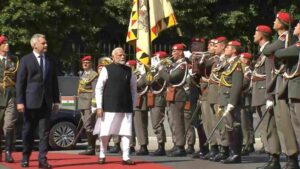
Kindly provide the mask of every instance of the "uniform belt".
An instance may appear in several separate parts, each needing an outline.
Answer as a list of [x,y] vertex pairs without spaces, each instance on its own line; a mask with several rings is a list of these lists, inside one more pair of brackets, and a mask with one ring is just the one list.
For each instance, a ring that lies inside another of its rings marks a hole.
[[252,81],[256,82],[257,81],[263,81],[267,79],[264,77],[253,76]]

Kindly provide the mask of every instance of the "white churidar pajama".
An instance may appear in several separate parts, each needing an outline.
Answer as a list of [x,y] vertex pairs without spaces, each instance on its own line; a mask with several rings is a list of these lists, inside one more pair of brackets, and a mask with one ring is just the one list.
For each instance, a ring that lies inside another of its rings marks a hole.
[[[103,118],[98,118],[94,130],[93,134],[98,134],[100,139],[100,149],[99,158],[104,158],[107,150],[108,141],[110,135],[118,135],[122,136],[121,140],[122,142],[123,160],[125,161],[130,159],[129,154],[129,150],[130,140],[132,128],[132,112],[104,112]],[[98,79],[95,91],[97,109],[102,108],[103,99],[103,92],[105,84],[108,78],[108,73],[106,68],[104,67],[101,71]],[[130,87],[132,98],[132,103],[135,104],[136,88],[136,79],[133,73],[130,80]]]

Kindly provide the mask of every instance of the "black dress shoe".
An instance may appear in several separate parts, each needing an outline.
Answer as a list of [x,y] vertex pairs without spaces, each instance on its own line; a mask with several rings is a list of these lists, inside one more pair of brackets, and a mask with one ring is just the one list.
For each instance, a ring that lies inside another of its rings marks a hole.
[[45,161],[39,161],[39,169],[52,169],[52,166],[46,161],[48,160],[43,160]]
[[135,162],[129,159],[129,160],[124,161],[123,159],[122,163],[124,165],[135,165]]
[[105,160],[107,159],[104,158],[99,158],[98,160],[98,164],[105,164]]
[[241,156],[236,154],[234,154],[230,155],[227,159],[223,160],[221,160],[221,163],[228,164],[242,163],[241,162]]
[[29,161],[27,160],[22,160],[21,165],[22,168],[28,168],[29,166]]

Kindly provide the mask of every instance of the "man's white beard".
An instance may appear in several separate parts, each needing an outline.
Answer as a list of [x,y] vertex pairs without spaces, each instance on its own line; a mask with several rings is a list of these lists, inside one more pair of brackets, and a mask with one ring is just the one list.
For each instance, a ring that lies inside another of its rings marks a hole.
[[118,62],[118,63],[123,65],[127,63],[126,62],[121,60],[121,61]]

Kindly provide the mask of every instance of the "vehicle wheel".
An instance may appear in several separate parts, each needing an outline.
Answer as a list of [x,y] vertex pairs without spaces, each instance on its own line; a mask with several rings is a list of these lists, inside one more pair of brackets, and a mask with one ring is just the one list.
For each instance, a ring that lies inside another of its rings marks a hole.
[[70,149],[74,148],[75,145],[73,145],[74,140],[76,136],[76,126],[73,124],[69,122],[60,122],[56,124],[51,128],[49,136],[49,144],[52,149]]

